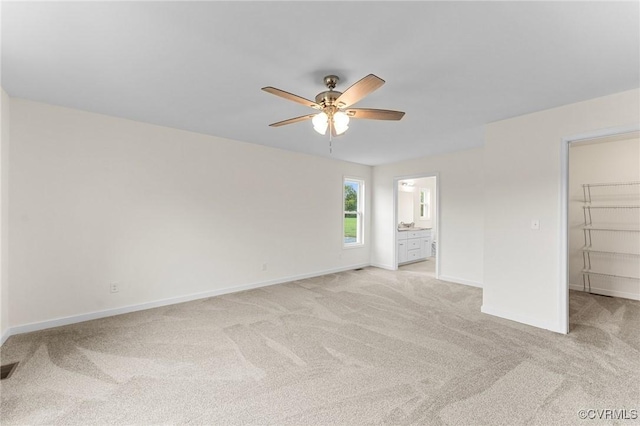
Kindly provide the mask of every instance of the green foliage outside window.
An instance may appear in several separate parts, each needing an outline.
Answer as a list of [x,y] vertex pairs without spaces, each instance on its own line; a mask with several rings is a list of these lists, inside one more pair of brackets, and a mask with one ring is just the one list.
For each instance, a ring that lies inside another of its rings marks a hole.
[[356,211],[357,207],[357,192],[353,187],[349,185],[344,185],[345,197],[345,204],[344,211]]

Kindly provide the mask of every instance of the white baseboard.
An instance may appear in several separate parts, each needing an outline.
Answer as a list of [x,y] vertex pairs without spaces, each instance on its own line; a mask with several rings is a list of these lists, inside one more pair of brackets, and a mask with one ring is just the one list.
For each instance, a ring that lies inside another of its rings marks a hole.
[[380,263],[371,263],[370,267],[371,266],[387,270],[391,270],[392,271],[396,270],[393,265],[389,265]]
[[487,314],[532,326],[548,330],[562,334],[567,334],[561,329],[560,324],[544,321],[543,321],[517,313],[500,310],[483,304],[481,308],[481,312]]
[[[592,293],[604,295],[608,296],[624,298],[634,300],[640,300],[640,294],[608,289],[599,288],[592,286],[591,291]],[[569,289],[574,290],[583,291],[583,284],[569,284]]]
[[10,335],[10,329],[8,328],[1,333],[0,338],[0,347],[7,340]]
[[483,284],[479,282],[474,281],[461,278],[453,277],[441,274],[441,275],[436,278],[439,280],[444,281],[471,286],[481,288],[483,288]]
[[6,330],[2,337],[2,344],[11,336],[36,331],[83,322],[96,319],[118,315],[164,306],[233,293],[304,279],[335,273],[347,271],[370,266],[369,264],[358,264],[343,267],[275,279],[219,289],[149,302],[117,308],[71,316],[16,326]]

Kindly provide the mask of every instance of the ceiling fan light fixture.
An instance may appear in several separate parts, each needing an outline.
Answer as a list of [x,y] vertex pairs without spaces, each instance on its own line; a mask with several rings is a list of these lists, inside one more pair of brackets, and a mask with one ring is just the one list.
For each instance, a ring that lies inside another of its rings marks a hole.
[[372,74],[369,74],[352,85],[343,92],[333,90],[340,79],[334,75],[329,75],[324,78],[324,82],[328,89],[316,95],[315,102],[291,93],[269,86],[261,88],[263,91],[312,108],[319,112],[296,117],[270,124],[271,127],[279,127],[303,121],[311,120],[314,130],[324,136],[330,129],[329,142],[330,150],[332,137],[343,134],[349,129],[350,118],[359,119],[399,121],[406,113],[400,111],[365,108],[352,108],[352,106],[385,83],[382,79]]
[[336,111],[333,116],[333,122],[335,130],[337,135],[344,133],[348,129],[349,117],[346,113],[340,111]]
[[326,131],[328,127],[328,117],[326,113],[322,112],[313,117],[312,122],[315,131],[322,135],[326,134]]

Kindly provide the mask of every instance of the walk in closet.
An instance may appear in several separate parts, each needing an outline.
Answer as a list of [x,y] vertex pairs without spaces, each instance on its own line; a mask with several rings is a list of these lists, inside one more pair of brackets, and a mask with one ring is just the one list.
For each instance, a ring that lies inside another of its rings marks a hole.
[[[636,181],[626,182],[594,183],[583,184],[583,211],[584,223],[583,229],[584,244],[582,248],[583,264],[582,275],[584,291],[594,292],[594,287],[605,289],[617,281],[628,281],[632,286],[640,284],[640,182]],[[595,281],[598,286],[591,286]]]

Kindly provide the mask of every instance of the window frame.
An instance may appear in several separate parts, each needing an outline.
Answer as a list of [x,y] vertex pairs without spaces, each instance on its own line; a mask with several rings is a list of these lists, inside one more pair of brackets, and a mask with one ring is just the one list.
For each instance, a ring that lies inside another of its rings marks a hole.
[[[431,220],[431,188],[419,188],[419,200],[420,220]],[[426,215],[423,215],[422,212],[426,212]],[[428,201],[423,201],[427,199],[428,198]]]
[[[343,176],[342,183],[342,238],[343,249],[356,248],[364,246],[365,242],[364,234],[365,210],[365,192],[366,184],[363,178],[348,176]],[[345,188],[348,182],[354,183],[358,184],[357,202],[356,211],[346,211],[344,207],[346,193]],[[356,214],[356,241],[348,243],[344,241],[345,235],[345,214]]]

